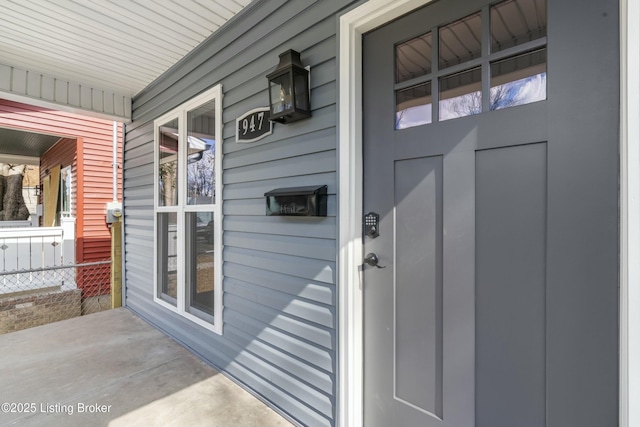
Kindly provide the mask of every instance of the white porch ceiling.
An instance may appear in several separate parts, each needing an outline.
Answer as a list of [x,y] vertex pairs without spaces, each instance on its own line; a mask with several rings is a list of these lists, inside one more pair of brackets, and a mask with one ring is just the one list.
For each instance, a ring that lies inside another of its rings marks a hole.
[[[57,79],[125,96],[130,98],[148,85],[251,2],[250,0],[0,0],[0,63],[7,69],[38,73],[49,79]],[[0,78],[7,78],[8,71]]]

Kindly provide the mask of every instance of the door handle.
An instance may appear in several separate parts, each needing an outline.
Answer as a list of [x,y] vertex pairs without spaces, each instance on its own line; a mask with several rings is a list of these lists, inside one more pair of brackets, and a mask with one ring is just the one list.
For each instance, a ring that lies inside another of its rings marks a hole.
[[380,268],[386,268],[386,266],[382,266],[378,264],[379,260],[376,254],[374,253],[368,253],[365,257],[363,261],[364,261],[364,263],[370,266]]

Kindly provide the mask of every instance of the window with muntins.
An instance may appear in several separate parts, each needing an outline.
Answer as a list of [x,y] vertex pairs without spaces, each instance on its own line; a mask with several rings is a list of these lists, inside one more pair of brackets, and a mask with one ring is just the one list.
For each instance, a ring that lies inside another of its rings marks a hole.
[[453,22],[446,22],[434,28],[426,28],[423,34],[396,45],[395,49],[396,75],[395,83],[396,105],[395,129],[403,129],[546,100],[546,80],[547,72],[546,49],[546,0],[506,0],[485,7]]
[[221,195],[222,149],[221,86],[218,85],[154,121],[155,171],[154,209],[155,219],[155,291],[154,300],[165,307],[216,333],[222,333],[222,199]]

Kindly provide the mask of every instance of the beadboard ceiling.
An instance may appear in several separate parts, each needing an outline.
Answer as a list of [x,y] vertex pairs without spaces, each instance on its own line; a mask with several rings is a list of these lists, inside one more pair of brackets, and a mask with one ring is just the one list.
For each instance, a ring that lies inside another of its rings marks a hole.
[[6,128],[0,128],[0,163],[25,163],[24,159],[17,161],[13,159],[7,160],[6,155],[14,156],[39,157],[60,140],[61,136],[48,135]]
[[131,97],[143,89],[251,2],[250,0],[0,0],[0,64],[115,92]]

